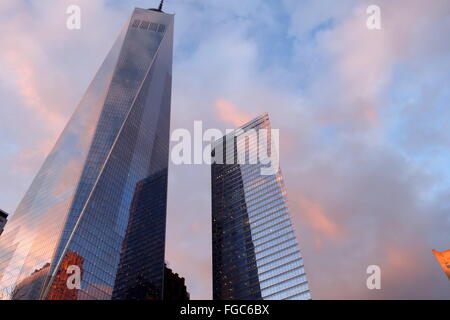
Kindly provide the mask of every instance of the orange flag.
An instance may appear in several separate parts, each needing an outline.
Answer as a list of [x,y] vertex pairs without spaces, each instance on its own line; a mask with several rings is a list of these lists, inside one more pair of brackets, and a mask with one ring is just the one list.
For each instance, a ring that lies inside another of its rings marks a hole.
[[432,251],[444,272],[450,280],[450,250],[444,251],[445,252],[441,252],[434,250],[432,250]]

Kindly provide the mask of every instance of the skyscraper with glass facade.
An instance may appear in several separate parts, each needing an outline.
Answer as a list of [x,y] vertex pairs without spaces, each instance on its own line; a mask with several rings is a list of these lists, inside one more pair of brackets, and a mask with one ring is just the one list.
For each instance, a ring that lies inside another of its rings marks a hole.
[[[127,238],[127,229],[136,225],[136,221],[150,215],[154,220],[153,228],[159,231],[154,236],[153,260],[147,266],[150,274],[145,280],[155,281],[155,288],[160,287],[163,278],[168,156],[172,73],[172,59],[174,16],[163,12],[159,9],[140,9],[136,8],[88,88],[78,107],[17,208],[0,239],[0,294],[3,299],[24,297],[28,299],[111,299],[119,272],[125,268],[124,261],[134,265],[123,248],[137,244],[132,241],[145,242],[149,239]],[[65,286],[70,266],[77,268],[81,277],[80,288],[69,290]],[[139,191],[150,188],[155,196],[149,201],[139,201]],[[133,198],[138,204],[139,208],[133,207]]]
[[[213,158],[211,175],[212,183],[212,237],[213,259],[213,298],[221,300],[245,300],[249,299],[280,300],[286,299],[291,300],[311,299],[307,278],[305,272],[303,260],[293,228],[287,202],[286,192],[281,171],[277,169],[275,174],[262,174],[261,168],[267,166],[260,161],[254,161],[257,154],[264,148],[275,155],[274,141],[271,134],[271,128],[268,115],[264,114],[217,141],[212,145],[212,154]],[[254,141],[248,140],[250,130],[256,133],[262,129],[267,131],[267,139],[258,138]],[[244,161],[239,161],[239,154],[245,154]]]

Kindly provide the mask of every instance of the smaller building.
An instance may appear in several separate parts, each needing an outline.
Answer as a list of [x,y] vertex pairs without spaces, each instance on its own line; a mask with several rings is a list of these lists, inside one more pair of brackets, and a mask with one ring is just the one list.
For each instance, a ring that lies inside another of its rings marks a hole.
[[163,296],[163,300],[168,300],[183,301],[190,300],[190,294],[188,293],[184,278],[175,273],[169,268],[165,264],[164,275],[164,283]]
[[50,264],[48,263],[41,268],[37,269],[33,272],[27,277],[19,282],[13,291],[11,299],[14,300],[30,300],[34,297],[40,295],[40,291],[47,278],[48,273],[50,269]]
[[441,252],[434,250],[432,250],[433,254],[434,254],[436,259],[440,265],[442,269],[447,276],[450,281],[450,250],[444,251],[445,252]]
[[4,211],[0,209],[0,235],[1,235],[3,231],[7,221],[8,214]]

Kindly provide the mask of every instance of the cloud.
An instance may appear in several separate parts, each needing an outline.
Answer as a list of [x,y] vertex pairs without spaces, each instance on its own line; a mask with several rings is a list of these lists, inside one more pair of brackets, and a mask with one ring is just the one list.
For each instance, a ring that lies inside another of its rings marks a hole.
[[228,101],[220,97],[215,103],[216,112],[218,119],[233,125],[234,127],[238,127],[253,119],[253,116],[243,111],[235,105]]
[[294,198],[298,200],[291,200],[292,204],[296,204],[296,212],[300,212],[305,219],[301,223],[306,225],[314,234],[316,244],[319,248],[323,243],[323,237],[330,239],[335,239],[340,236],[341,236],[342,232],[341,228],[333,221],[327,215],[321,205],[303,197],[301,195]]
[[22,52],[11,49],[7,49],[4,53],[6,60],[6,64],[12,69],[17,80],[17,84],[19,93],[23,98],[23,101],[25,105],[34,109],[30,112],[36,114],[40,118],[42,122],[46,122],[50,128],[61,128],[65,123],[65,119],[58,110],[52,109],[50,103],[46,103],[40,92],[39,87],[38,89],[39,77],[34,66],[32,60],[25,56],[24,56]]

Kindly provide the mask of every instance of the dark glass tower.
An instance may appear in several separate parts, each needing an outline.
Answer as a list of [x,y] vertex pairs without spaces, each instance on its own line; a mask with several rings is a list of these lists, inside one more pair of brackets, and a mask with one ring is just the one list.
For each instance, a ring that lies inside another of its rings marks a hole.
[[[264,144],[268,151],[276,152],[276,148],[272,148],[269,117],[265,114],[250,122],[213,144],[212,185],[212,237],[213,259],[213,298],[221,300],[244,300],[253,299],[278,300],[287,299],[292,300],[311,299],[309,288],[302,258],[291,222],[291,217],[288,209],[286,192],[281,171],[277,170],[275,174],[263,175],[261,169],[266,166],[259,162],[251,161],[252,153],[257,154]],[[267,140],[261,139],[256,144],[241,138],[252,130],[256,132],[261,129],[265,129],[269,132]],[[238,151],[248,155],[245,163],[238,161]]]
[[[127,228],[134,227],[139,219],[148,219],[142,216],[147,214],[158,221],[155,227],[155,258],[150,270],[155,283],[162,281],[164,270],[164,248],[172,71],[172,58],[174,17],[157,9],[146,10],[136,8],[91,83],[75,112],[12,217],[0,239],[0,294],[5,300],[14,296],[30,299],[108,299],[112,297],[115,284],[120,282],[117,276],[125,266],[121,261],[122,246],[136,245],[130,238],[126,238]],[[67,278],[67,267],[75,264],[81,271],[81,288],[68,290],[64,285]],[[153,190],[156,198],[146,202],[134,193],[140,188]],[[134,197],[141,207],[135,210],[131,207]]]

